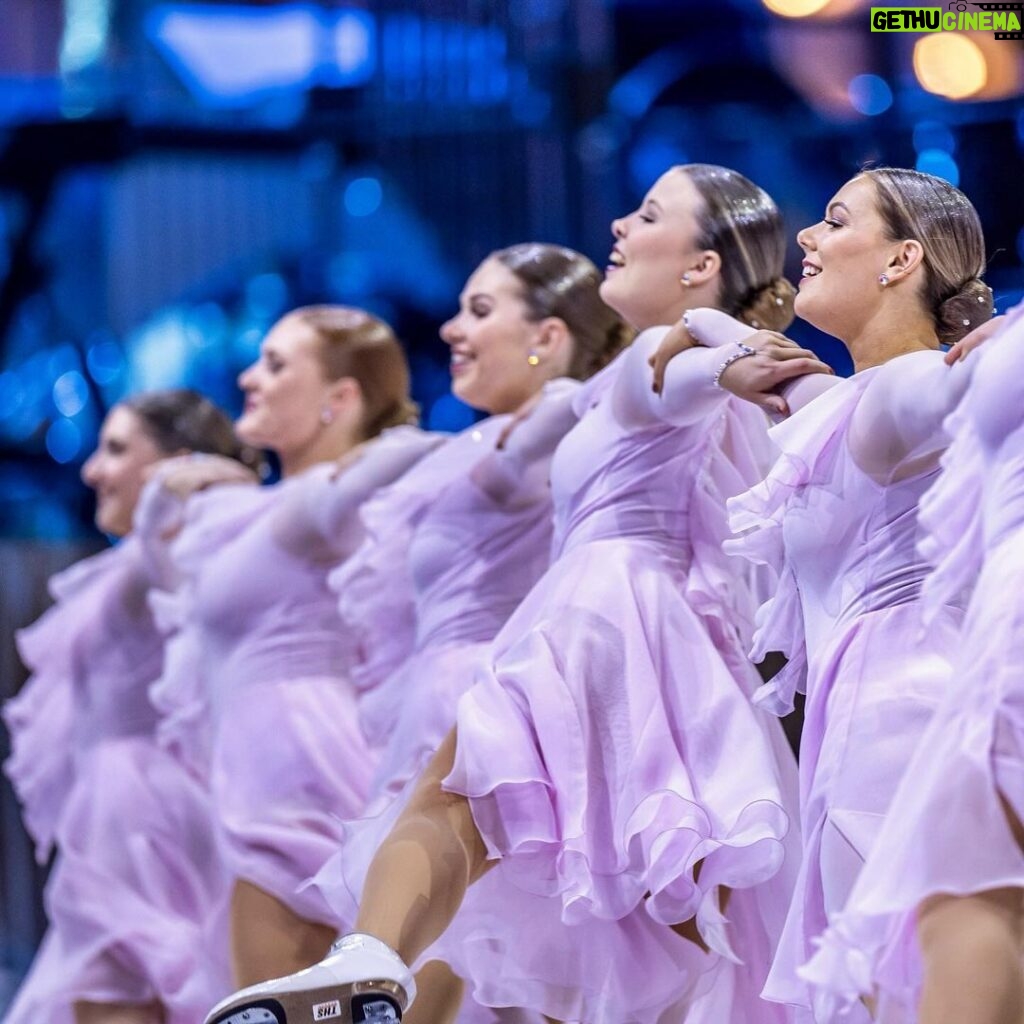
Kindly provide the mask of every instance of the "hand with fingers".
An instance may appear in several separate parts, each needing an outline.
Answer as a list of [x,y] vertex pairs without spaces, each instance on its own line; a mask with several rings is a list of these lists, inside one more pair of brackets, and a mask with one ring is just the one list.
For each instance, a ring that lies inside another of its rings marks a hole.
[[734,352],[723,349],[724,360],[716,379],[718,386],[778,416],[789,416],[789,407],[784,397],[778,392],[781,387],[799,377],[809,374],[834,374],[834,370],[809,350],[801,347],[783,335],[772,331],[762,330],[754,333],[736,345]]
[[652,390],[657,394],[661,394],[664,384],[665,373],[671,360],[680,353],[699,346],[699,342],[694,339],[683,320],[681,320],[672,327],[662,340],[657,349],[648,359],[648,364],[653,368],[653,379]]
[[970,353],[997,334],[1002,329],[1006,316],[997,316],[980,325],[951,347],[946,353],[944,358],[947,365],[952,366],[964,360]]
[[163,487],[170,493],[183,500],[195,493],[220,484],[259,484],[258,477],[253,471],[234,459],[218,455],[187,456],[169,463],[162,473]]

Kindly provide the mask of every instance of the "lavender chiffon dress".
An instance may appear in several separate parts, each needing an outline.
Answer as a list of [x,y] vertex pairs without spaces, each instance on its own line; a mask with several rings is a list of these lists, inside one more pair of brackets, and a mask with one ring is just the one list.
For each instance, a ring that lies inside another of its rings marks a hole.
[[[651,329],[580,390],[574,403],[580,419],[556,450],[551,474],[557,531],[552,565],[500,631],[475,685],[458,704],[456,761],[445,788],[466,795],[490,856],[501,860],[491,873],[557,909],[562,930],[545,934],[545,925],[483,929],[480,942],[463,947],[461,973],[479,982],[478,999],[532,1007],[558,1019],[600,1024],[653,1024],[657,1021],[785,1021],[789,1012],[758,999],[789,899],[797,859],[795,767],[778,723],[754,710],[750,699],[760,680],[745,656],[754,602],[741,562],[724,556],[725,500],[763,477],[768,451],[764,417],[710,385],[722,353],[696,349],[672,360],[662,396],[653,395],[648,360],[666,329]],[[694,917],[712,952],[706,955],[667,927]],[[719,911],[719,886],[733,890],[726,914]]]
[[338,618],[335,596],[326,583],[330,568],[357,547],[363,535],[357,510],[377,489],[395,480],[441,439],[411,428],[399,428],[366,445],[360,459],[340,473],[333,465],[319,465],[270,488],[224,485],[191,497],[185,509],[183,529],[169,552],[181,582],[158,606],[168,637],[168,668],[154,690],[154,699],[167,715],[161,735],[207,781],[212,795],[220,847],[232,878],[246,881],[272,895],[306,920],[333,925],[334,916],[315,890],[300,887],[338,849],[342,821],[363,811],[377,762],[359,727],[356,694],[348,675],[357,641]]
[[[421,769],[454,726],[456,704],[486,660],[491,640],[549,563],[552,534],[552,509],[548,479],[551,453],[575,418],[571,405],[578,383],[562,378],[545,386],[540,402],[499,451],[495,444],[512,418],[495,415],[458,435],[365,505],[361,513],[367,536],[360,549],[331,576],[345,628],[362,639],[351,675],[360,692],[360,715],[369,739],[381,747],[381,758],[365,817],[347,824],[343,845],[312,881],[344,923],[354,920],[370,861],[400,812]],[[433,959],[448,960],[478,937],[481,922],[518,912],[522,897],[494,878],[474,888],[452,931],[422,957],[416,968]],[[459,1021],[493,1020],[496,1016],[471,998],[466,1000]]]
[[195,778],[156,742],[157,713],[146,693],[162,669],[162,642],[146,601],[154,576],[137,516],[135,533],[110,550],[79,563],[50,581],[55,604],[38,622],[18,634],[19,653],[33,674],[21,692],[3,709],[14,751],[4,767],[24,805],[26,822],[42,863],[53,846],[58,854],[44,893],[50,926],[28,976],[5,1017],[6,1024],[72,1024],[74,1002],[162,1004],[167,1024],[191,1024],[231,988],[217,910],[227,898],[227,880],[216,851],[208,795]]
[[[781,579],[777,592],[760,610],[753,657],[778,649],[789,657],[788,665],[757,697],[759,705],[781,714],[791,710],[797,690],[807,694],[800,758],[803,860],[793,902],[764,996],[810,1009],[813,994],[798,973],[834,915],[842,909],[882,826],[895,789],[924,730],[948,686],[963,608],[955,599],[937,609],[928,638],[920,630],[922,585],[929,568],[917,550],[919,501],[938,476],[936,453],[942,449],[941,419],[902,413],[891,396],[903,387],[907,394],[928,395],[945,372],[940,351],[902,356],[838,382],[770,431],[782,454],[765,481],[729,502],[732,526],[741,537],[726,547],[776,569]],[[906,440],[910,447],[897,466],[888,466],[886,453]],[[862,1005],[850,1008],[856,1020],[868,1020]]]
[[975,893],[1002,887],[1024,888],[1024,854],[1011,832],[1001,800],[1005,800],[1019,821],[1024,821],[1024,600],[1024,397],[1020,370],[1024,353],[1024,305],[1009,313],[1003,332],[965,362],[973,372],[967,393],[945,424],[952,443],[943,459],[943,473],[921,502],[921,554],[937,567],[924,586],[925,639],[929,644],[946,605],[974,589],[958,643],[948,692],[919,744],[858,883],[803,974],[815,990],[822,1019],[840,1018],[863,995],[874,995],[879,1005],[878,1020],[891,1024],[915,1021],[921,986],[921,962],[915,928],[917,907],[931,895]]

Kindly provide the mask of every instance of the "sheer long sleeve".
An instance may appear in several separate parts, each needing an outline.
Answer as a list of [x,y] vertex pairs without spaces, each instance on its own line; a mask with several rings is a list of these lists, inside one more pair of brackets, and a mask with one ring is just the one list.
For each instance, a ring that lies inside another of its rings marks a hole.
[[472,473],[473,482],[494,500],[503,503],[519,502],[526,503],[546,494],[549,488],[550,459],[563,437],[577,423],[578,415],[574,407],[574,400],[580,389],[580,382],[567,378],[559,378],[546,384],[536,407],[512,429],[503,447],[492,451],[475,466]]
[[[174,590],[180,581],[180,574],[171,555],[172,542],[184,524],[185,501],[168,490],[164,485],[165,469],[149,480],[142,490],[133,518],[133,534],[138,541],[141,565],[152,586],[162,590]],[[168,470],[181,463],[175,458],[166,464]]]
[[729,353],[730,341],[719,347],[698,347],[679,353],[667,365],[661,394],[653,391],[653,371],[648,362],[671,328],[667,327],[653,327],[642,332],[623,356],[624,364],[615,383],[612,399],[615,416],[628,429],[642,429],[662,422],[677,426],[686,426],[700,421],[720,406],[729,395],[713,383],[715,373]]
[[906,354],[891,360],[873,371],[874,376],[865,389],[851,420],[848,442],[852,456],[859,467],[883,485],[933,469],[949,440],[943,429],[943,421],[961,399],[970,381],[971,371],[970,360],[947,366],[940,351],[928,350]]
[[343,559],[353,552],[363,538],[363,528],[358,513],[362,504],[378,490],[395,482],[425,455],[443,443],[448,435],[423,431],[413,427],[397,427],[367,444],[353,463],[340,471],[333,465],[318,467],[297,484],[282,504],[275,521],[275,533],[280,543],[288,549],[313,558],[335,561]]
[[981,443],[991,451],[997,450],[1005,439],[1021,427],[1021,411],[1024,407],[1024,302],[1007,315],[1007,320],[1003,329],[980,350],[967,358],[964,363],[967,370],[974,368],[968,398],[968,412],[974,422]]

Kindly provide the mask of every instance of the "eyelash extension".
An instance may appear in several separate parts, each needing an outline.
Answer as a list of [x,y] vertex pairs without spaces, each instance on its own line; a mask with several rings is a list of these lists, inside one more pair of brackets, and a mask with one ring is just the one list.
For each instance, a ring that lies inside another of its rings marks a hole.
[[841,222],[825,218],[824,221],[830,228],[838,228],[843,226]]

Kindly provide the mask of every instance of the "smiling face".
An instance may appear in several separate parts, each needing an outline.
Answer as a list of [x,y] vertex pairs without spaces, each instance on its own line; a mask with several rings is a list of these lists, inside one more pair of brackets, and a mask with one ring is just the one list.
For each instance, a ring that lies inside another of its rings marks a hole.
[[696,244],[704,201],[686,171],[675,168],[662,175],[650,190],[637,210],[613,222],[612,230],[616,239],[600,292],[602,299],[632,326],[640,330],[657,325],[675,323],[687,307],[689,295],[680,280],[697,258]]
[[868,179],[860,175],[845,184],[828,203],[825,219],[798,232],[797,240],[804,252],[803,272],[795,305],[797,315],[824,331],[844,341],[855,337],[878,309],[885,293],[878,276],[885,273],[899,244],[888,237],[885,224],[877,206],[875,185]]
[[262,343],[259,359],[240,374],[238,382],[245,396],[244,410],[236,425],[236,434],[245,444],[278,452],[283,457],[308,447],[322,430],[322,413],[329,400],[330,383],[326,378],[318,337],[314,329],[296,315],[285,315],[269,332]]
[[86,485],[95,491],[97,502],[95,520],[98,530],[114,536],[124,536],[130,532],[135,509],[150,467],[166,456],[151,438],[141,418],[123,406],[115,406],[106,417],[101,430],[97,449],[83,465],[82,478]]
[[489,258],[482,263],[468,279],[460,297],[460,310],[441,327],[440,336],[449,345],[453,393],[472,407],[494,414],[513,412],[535,394],[546,378],[528,359],[540,330],[537,324],[529,320],[519,281],[513,273],[496,260]]

